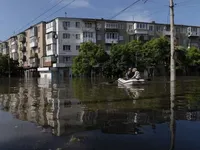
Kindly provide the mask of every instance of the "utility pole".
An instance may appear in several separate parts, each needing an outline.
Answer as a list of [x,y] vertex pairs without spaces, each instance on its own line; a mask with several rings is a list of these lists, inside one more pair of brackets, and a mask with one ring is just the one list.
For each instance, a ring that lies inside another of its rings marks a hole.
[[11,77],[11,73],[9,72],[11,71],[10,68],[10,52],[9,50],[8,61],[8,67],[9,71],[8,69],[9,73],[8,77],[10,78]]
[[174,40],[174,4],[173,0],[170,0],[170,22],[171,38],[171,47],[170,64],[170,112],[171,110],[170,119],[170,123],[171,137],[171,141],[170,150],[174,150],[175,144],[175,139],[176,131],[175,133],[176,128],[175,115],[175,110],[174,112],[175,106],[175,102],[174,104],[175,99],[176,87],[175,80],[176,82],[176,75],[175,60],[173,56],[174,56],[175,49]]
[[176,80],[176,75],[175,64],[175,60],[173,56],[174,54],[175,49],[174,46],[174,4],[173,0],[170,0],[170,22],[171,38],[171,48],[170,63],[170,81],[173,82]]

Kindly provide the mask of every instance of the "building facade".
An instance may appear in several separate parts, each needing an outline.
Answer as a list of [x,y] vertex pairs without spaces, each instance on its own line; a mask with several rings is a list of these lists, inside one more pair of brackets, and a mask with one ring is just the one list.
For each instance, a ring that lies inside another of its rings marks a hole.
[[[109,53],[112,44],[123,44],[135,40],[148,41],[156,37],[164,36],[170,38],[170,24],[161,24],[153,22],[142,22],[130,21],[110,20],[101,19],[79,18],[73,18],[59,17],[61,18],[56,18],[48,22],[41,22],[37,24],[32,26],[21,33],[8,39],[0,44],[0,53],[5,54],[9,54],[11,59],[12,58],[19,61],[20,66],[25,67],[28,76],[30,72],[33,72],[39,71],[41,76],[50,78],[63,76],[71,76],[72,72],[71,68],[72,66],[73,58],[78,55],[81,43],[88,42],[90,41],[94,43],[99,44]],[[194,46],[200,48],[200,27],[196,26],[179,25],[175,25],[175,41],[176,45],[187,47]]]
[[46,55],[46,43],[45,36],[46,28],[46,24],[45,22],[41,22],[37,24],[33,26],[32,26],[24,32],[26,42],[21,42],[21,47],[22,45],[21,53],[20,51],[23,61],[23,65],[22,65],[26,70],[25,74],[27,75],[25,76],[37,76],[37,68],[41,66],[42,66],[42,57]]

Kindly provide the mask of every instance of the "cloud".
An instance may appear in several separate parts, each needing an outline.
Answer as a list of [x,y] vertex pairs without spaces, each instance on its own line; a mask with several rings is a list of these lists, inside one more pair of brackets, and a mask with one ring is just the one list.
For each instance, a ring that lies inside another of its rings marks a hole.
[[[134,20],[135,21],[147,22],[152,21],[151,15],[150,11],[146,10],[142,7],[140,6],[136,6],[138,7],[134,6],[136,7],[131,8],[128,10],[127,10],[119,15],[119,17],[118,15],[115,19],[123,20],[132,21]],[[121,11],[123,9],[117,9],[115,12],[115,14]]]
[[[87,8],[91,7],[89,0],[75,0],[72,4],[71,3],[69,7],[74,8]],[[62,5],[65,5],[71,2],[73,0],[64,0],[62,3]],[[59,2],[61,1],[59,0],[54,0],[54,3]]]

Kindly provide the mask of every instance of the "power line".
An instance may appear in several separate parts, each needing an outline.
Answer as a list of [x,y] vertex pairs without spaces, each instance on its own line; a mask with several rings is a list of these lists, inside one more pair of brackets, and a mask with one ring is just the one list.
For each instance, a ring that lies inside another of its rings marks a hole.
[[141,1],[142,0],[137,0],[131,4],[116,14],[110,18],[108,19],[112,19],[116,17],[131,7]]
[[[65,0],[60,0],[59,2],[54,5],[50,8],[46,10],[34,19],[28,23],[18,30],[20,33],[20,29],[21,30],[32,23],[39,18],[54,8],[64,1]],[[52,1],[53,0],[49,1],[52,2]]]
[[56,13],[60,11],[66,7],[70,5],[77,0],[72,0],[72,1],[68,3],[62,7],[58,10],[51,14],[47,17],[45,19],[49,18],[50,17]]

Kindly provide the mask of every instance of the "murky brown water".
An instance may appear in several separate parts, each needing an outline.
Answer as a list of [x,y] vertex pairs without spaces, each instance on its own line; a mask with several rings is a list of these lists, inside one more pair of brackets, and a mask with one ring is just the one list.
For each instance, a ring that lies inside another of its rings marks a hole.
[[[199,150],[200,146],[199,140],[200,136],[200,78],[179,78],[176,85],[175,118],[170,119],[170,88],[169,84],[164,77],[160,78],[156,78],[147,85],[138,87],[126,88],[120,86],[116,84],[109,84],[102,79],[95,79],[91,80],[85,79],[78,79],[59,81],[51,81],[36,79],[25,80],[23,79],[1,79],[0,84],[0,150],[39,150],[78,149],[93,149],[97,150],[108,149],[135,149],[139,150],[153,149],[166,150],[170,149],[171,141],[171,135],[174,134],[175,141],[174,146],[176,150],[182,149]],[[170,124],[174,119],[176,124],[171,131]]]

